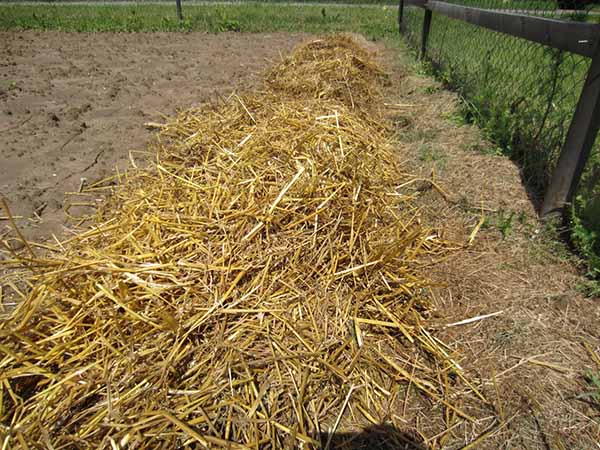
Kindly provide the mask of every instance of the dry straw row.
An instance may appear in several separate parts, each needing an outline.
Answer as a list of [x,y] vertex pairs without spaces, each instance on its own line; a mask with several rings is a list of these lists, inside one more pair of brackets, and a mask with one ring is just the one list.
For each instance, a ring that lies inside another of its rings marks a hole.
[[[0,326],[0,377],[3,448],[294,448],[345,448],[335,433],[386,423],[399,426],[408,386],[435,413],[450,421],[472,419],[460,405],[460,394],[470,388],[450,350],[425,327],[429,309],[426,267],[449,247],[435,232],[423,226],[409,197],[398,192],[396,186],[411,179],[399,166],[389,142],[390,134],[379,108],[384,75],[371,54],[349,37],[335,36],[305,44],[269,71],[261,90],[184,112],[162,127],[155,160],[119,176],[115,187],[106,181],[86,188],[84,196],[108,195],[88,227],[38,256],[25,252],[2,262],[28,268],[30,288],[15,311]],[[388,441],[393,449],[407,443],[403,433],[391,434]]]

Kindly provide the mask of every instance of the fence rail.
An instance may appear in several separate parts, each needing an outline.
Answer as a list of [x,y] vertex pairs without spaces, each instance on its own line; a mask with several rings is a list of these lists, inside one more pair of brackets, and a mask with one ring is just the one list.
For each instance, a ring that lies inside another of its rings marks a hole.
[[588,57],[592,60],[576,106],[556,165],[544,194],[544,199],[540,213],[544,216],[564,210],[572,201],[600,127],[600,25],[548,18],[527,14],[472,7],[436,0],[400,0],[398,16],[399,27],[401,32],[405,31],[404,19],[406,7],[410,6],[424,9],[420,43],[421,57],[426,58],[430,29],[436,25],[432,18],[434,13],[494,31],[533,42],[561,51]]

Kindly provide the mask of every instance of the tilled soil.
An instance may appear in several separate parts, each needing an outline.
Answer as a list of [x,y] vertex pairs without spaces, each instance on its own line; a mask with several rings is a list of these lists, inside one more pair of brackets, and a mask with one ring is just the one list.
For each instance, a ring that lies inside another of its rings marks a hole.
[[[164,116],[203,102],[217,95],[250,87],[258,81],[260,74],[279,53],[286,53],[304,37],[299,34],[276,34],[131,33],[2,32],[0,36],[0,195],[4,196],[24,235],[32,241],[44,241],[54,235],[65,236],[65,209],[73,202],[82,201],[64,193],[78,191],[82,183],[91,183],[114,174],[116,169],[126,167],[131,150],[145,151],[153,133],[144,127],[145,122],[162,122]],[[0,237],[7,233],[5,213],[0,211]],[[15,239],[11,245],[21,246]]]

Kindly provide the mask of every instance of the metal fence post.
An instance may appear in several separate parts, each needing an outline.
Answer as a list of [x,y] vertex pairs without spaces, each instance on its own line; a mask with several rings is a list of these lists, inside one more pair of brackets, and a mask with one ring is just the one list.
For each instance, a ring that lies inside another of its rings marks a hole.
[[572,201],[585,166],[596,138],[600,124],[600,44],[597,44],[587,76],[560,155],[549,185],[546,191],[540,215],[544,216],[562,210]]
[[432,11],[428,9],[425,9],[424,17],[423,21],[421,41],[421,49],[420,58],[423,59],[425,58],[427,49],[427,42],[429,34],[432,17]]
[[403,26],[403,20],[404,4],[404,0],[399,0],[398,19],[399,34],[400,33],[402,33],[404,31]]
[[176,0],[176,7],[178,20],[181,21],[183,20],[182,9],[181,4],[181,0]]

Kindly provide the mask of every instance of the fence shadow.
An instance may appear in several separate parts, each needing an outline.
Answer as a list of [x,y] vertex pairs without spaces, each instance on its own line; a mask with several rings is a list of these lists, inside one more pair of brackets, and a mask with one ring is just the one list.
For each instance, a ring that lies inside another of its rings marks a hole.
[[322,433],[316,437],[321,441],[321,449],[326,449],[328,441],[330,450],[427,450],[428,448],[423,439],[416,434],[406,430],[402,431],[391,425],[383,424],[365,428],[362,432],[350,433]]

